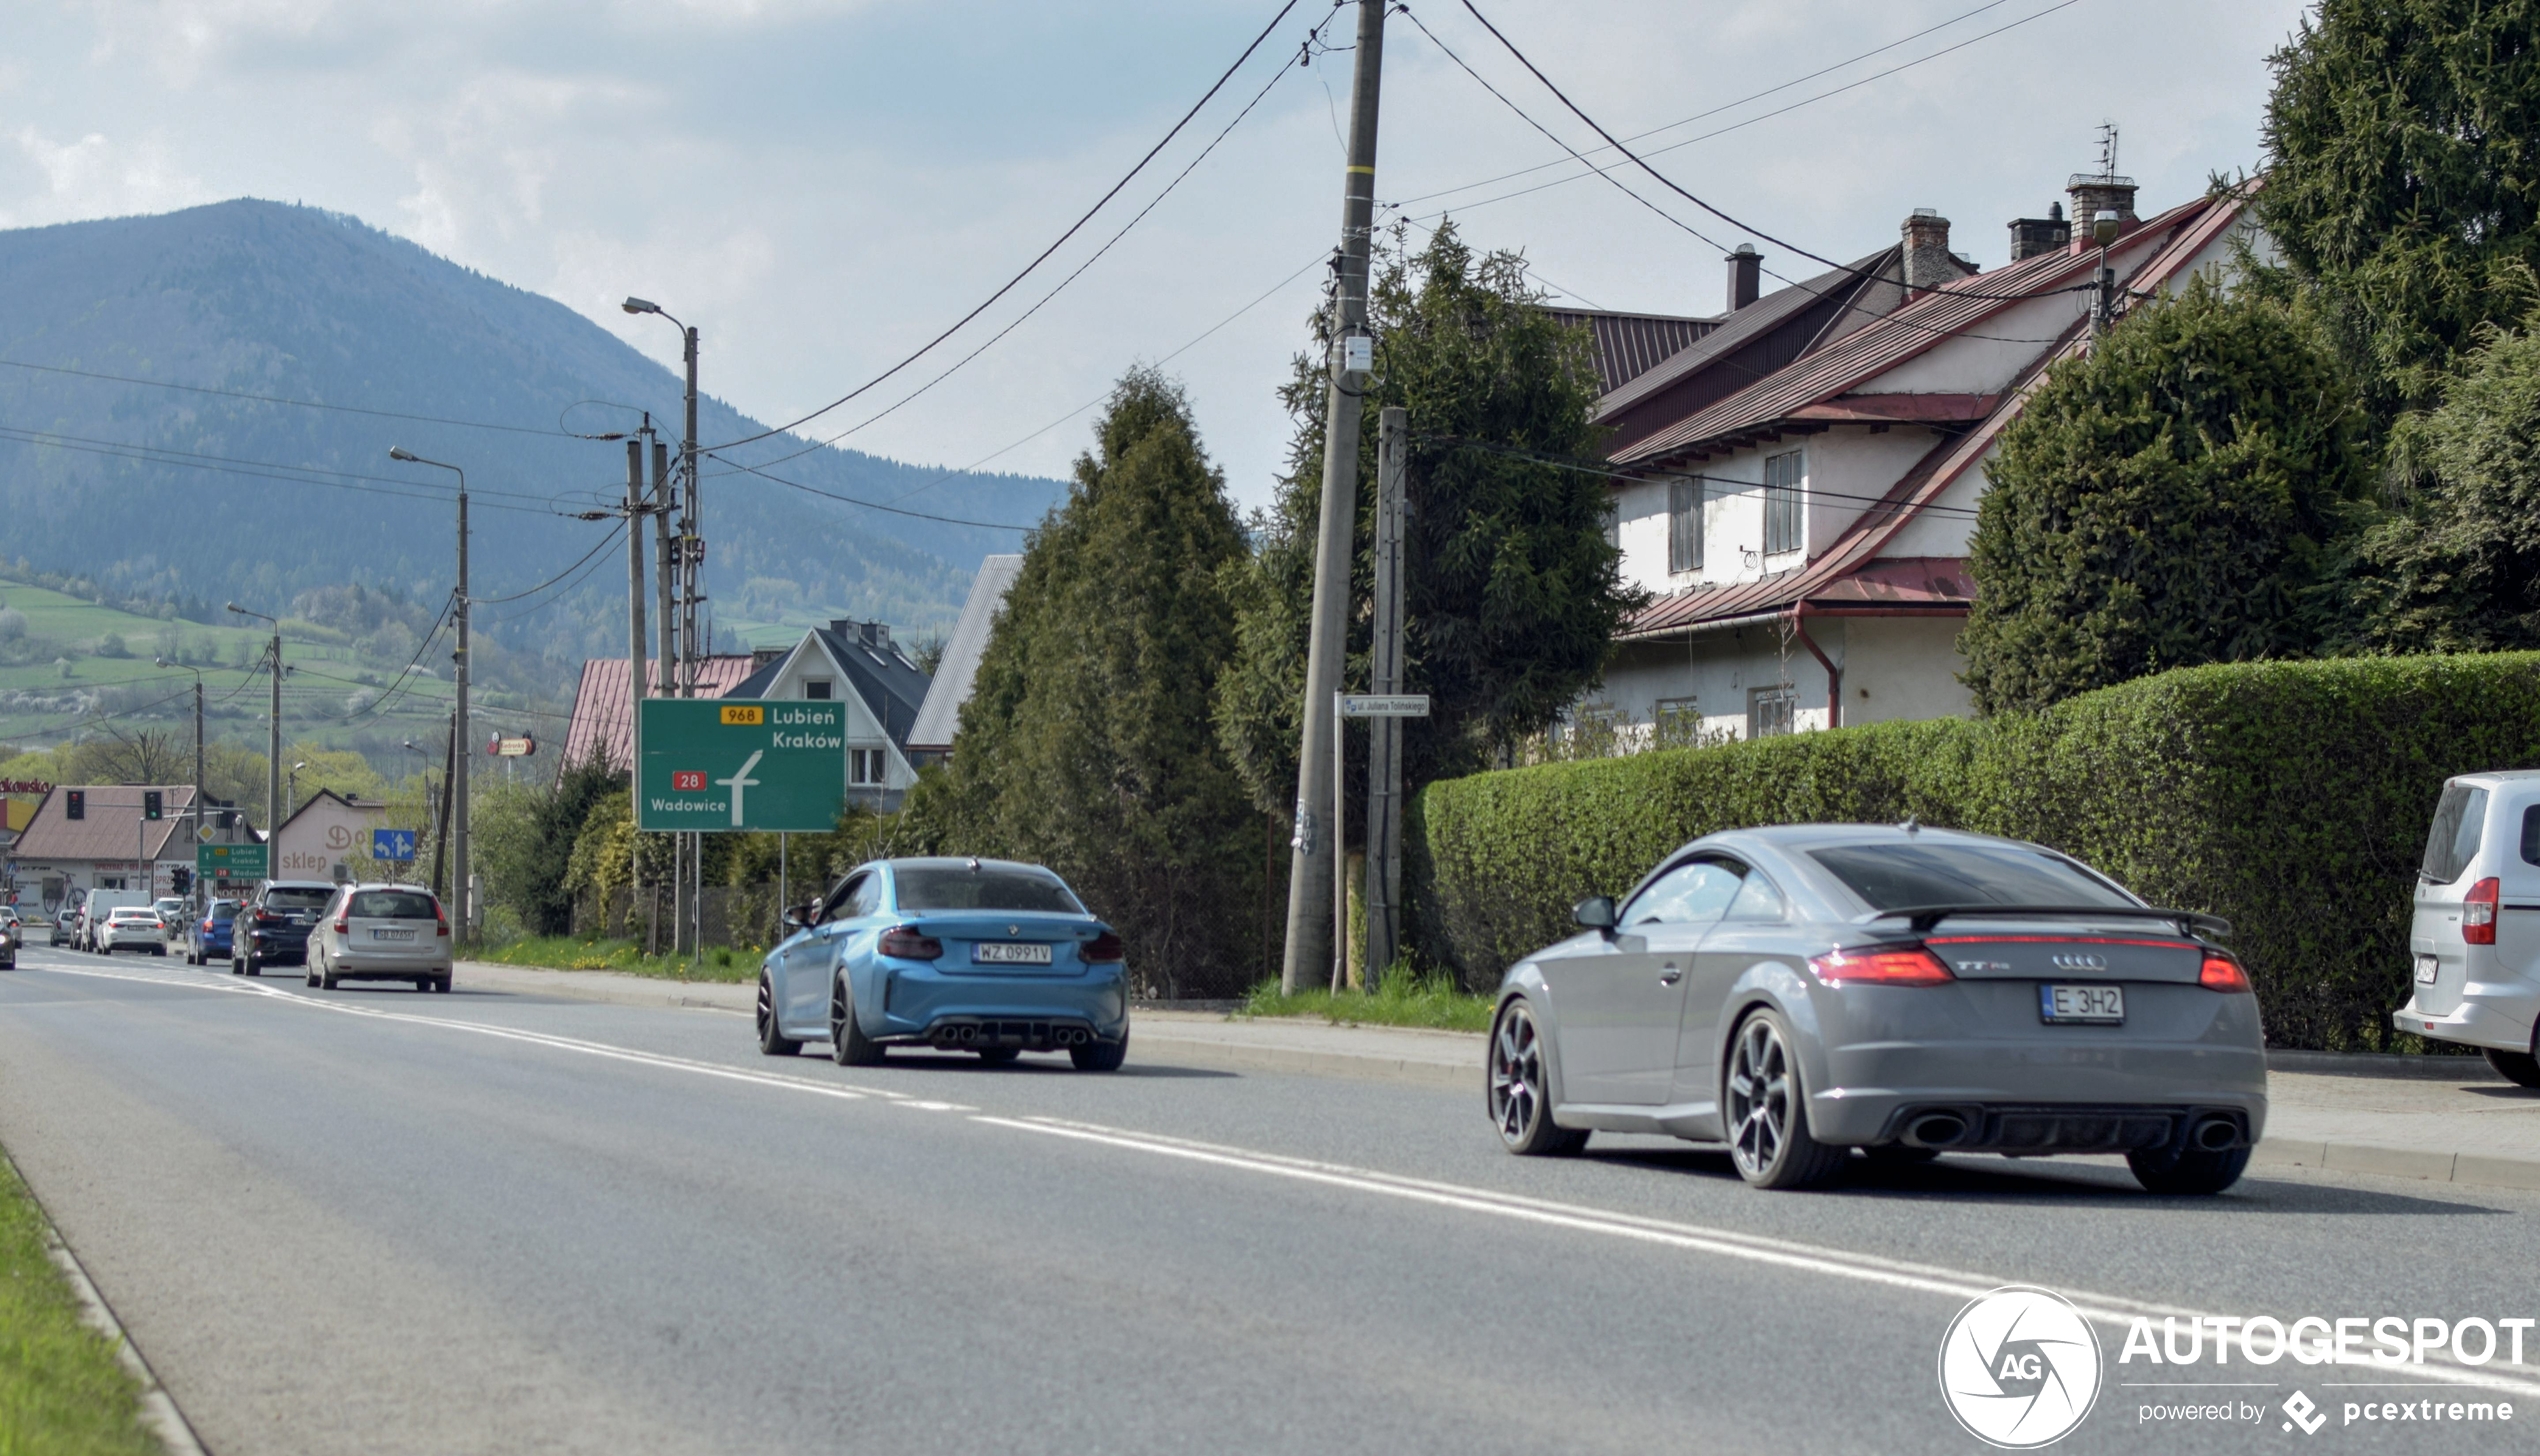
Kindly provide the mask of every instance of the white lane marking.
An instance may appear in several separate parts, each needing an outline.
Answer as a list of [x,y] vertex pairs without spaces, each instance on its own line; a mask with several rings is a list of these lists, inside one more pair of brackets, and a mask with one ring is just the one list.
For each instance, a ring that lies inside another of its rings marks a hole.
[[[1048,1117],[1011,1118],[977,1113],[966,1120],[983,1125],[1098,1144],[1486,1215],[1962,1300],[1975,1298],[2014,1280],[1712,1227],[1663,1220],[1330,1163]],[[575,1039],[456,1020],[340,1005],[265,987],[101,971],[40,967],[66,974],[266,997],[315,1009],[461,1031],[726,1080],[855,1100],[869,1095],[923,1110],[976,1111],[903,1093],[764,1074]],[[2092,1292],[2062,1291],[2088,1319],[2122,1328],[2138,1317],[2198,1319],[2206,1312]],[[2540,1398],[2540,1382],[2436,1361],[2404,1368],[2436,1382],[2505,1389]],[[2341,1364],[2389,1373],[2393,1369],[2360,1355]]]
[[[980,1115],[971,1122],[1077,1140],[1547,1226],[1603,1235],[1742,1261],[1959,1299],[1974,1299],[2012,1280],[1698,1225],[1686,1224],[1356,1168],[1046,1117],[1019,1119]],[[2383,1372],[2426,1376],[2428,1381],[2505,1389],[2540,1397],[2540,1381],[2439,1361],[2394,1368],[2360,1355],[2335,1363]],[[2204,1319],[2203,1311],[2057,1287],[2088,1319],[2123,1330],[2137,1318]]]
[[768,1073],[744,1071],[727,1066],[544,1033],[531,1032],[456,1019],[388,1011],[324,1001],[274,988],[81,969],[43,967],[57,973],[211,992],[264,997],[285,1004],[352,1016],[470,1033],[668,1070],[686,1071],[736,1082],[798,1090],[849,1101],[870,1097],[896,1102],[910,1099],[909,1093]]

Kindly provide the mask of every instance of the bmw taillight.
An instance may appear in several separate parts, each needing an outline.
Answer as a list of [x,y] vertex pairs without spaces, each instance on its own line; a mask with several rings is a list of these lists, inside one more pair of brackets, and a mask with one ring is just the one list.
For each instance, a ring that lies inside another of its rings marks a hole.
[[1878,984],[1898,986],[1930,986],[1954,981],[1953,972],[1928,949],[1918,945],[1898,947],[1869,947],[1851,950],[1839,950],[1814,958],[1809,964],[1820,980],[1829,984]]
[[2469,891],[2463,905],[2462,930],[2464,942],[2476,945],[2494,945],[2496,941],[2496,926],[2500,895],[2500,881],[2493,876],[2476,882]]
[[2253,988],[2244,969],[2233,957],[2209,950],[2204,956],[2200,970],[2199,982],[2205,989],[2228,993],[2250,993]]
[[939,939],[925,934],[913,927],[901,926],[885,931],[880,939],[878,949],[882,955],[897,958],[932,961],[943,956],[943,948]]
[[280,918],[260,907],[255,913],[255,921],[259,924],[272,923]]
[[1080,950],[1081,960],[1089,964],[1117,963],[1125,960],[1125,948],[1120,938],[1111,930],[1104,930],[1083,944]]

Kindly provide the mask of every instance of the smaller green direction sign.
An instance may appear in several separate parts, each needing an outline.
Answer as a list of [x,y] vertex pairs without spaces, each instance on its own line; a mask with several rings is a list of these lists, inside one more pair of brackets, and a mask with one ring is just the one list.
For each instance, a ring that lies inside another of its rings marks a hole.
[[655,698],[639,702],[640,771],[637,796],[637,828],[648,831],[717,832],[761,831],[824,832],[833,829],[845,791],[845,703],[838,701],[755,700]]
[[197,869],[200,876],[211,879],[262,880],[269,876],[269,846],[262,844],[213,844],[197,846]]

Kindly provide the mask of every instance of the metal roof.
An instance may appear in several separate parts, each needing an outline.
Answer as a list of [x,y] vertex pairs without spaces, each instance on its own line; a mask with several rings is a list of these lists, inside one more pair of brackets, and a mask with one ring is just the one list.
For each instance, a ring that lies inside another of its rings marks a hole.
[[[568,766],[596,760],[621,771],[629,767],[629,676],[627,658],[586,659],[574,706],[561,762]],[[750,675],[754,658],[746,654],[709,656],[699,665],[700,696],[719,698]],[[658,660],[647,658],[645,680],[648,689],[659,681]]]
[[970,695],[995,617],[1025,558],[1019,554],[1000,554],[985,557],[905,744],[913,750],[949,751],[958,728],[959,710]]
[[[105,785],[57,785],[43,797],[12,849],[12,858],[29,861],[95,860],[133,862],[138,847],[144,860],[165,860],[170,841],[184,826],[181,814],[193,805],[193,785]],[[156,821],[143,820],[142,794],[154,790],[163,795],[163,819]],[[76,822],[65,817],[65,793],[75,788],[85,793],[84,817]]]
[[1710,317],[1683,317],[1568,308],[1546,310],[1557,320],[1569,325],[1583,325],[1590,329],[1600,381],[1600,393],[1609,393],[1720,327],[1721,319]]

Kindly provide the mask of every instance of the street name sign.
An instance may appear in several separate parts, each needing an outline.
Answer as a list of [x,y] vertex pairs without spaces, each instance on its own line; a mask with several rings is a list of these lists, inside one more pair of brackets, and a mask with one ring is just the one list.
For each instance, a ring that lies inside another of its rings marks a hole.
[[197,869],[200,876],[213,879],[242,880],[262,880],[269,876],[270,850],[265,844],[214,844],[197,846]]
[[653,698],[639,701],[640,766],[636,826],[645,831],[714,832],[768,831],[825,832],[834,828],[846,786],[845,704],[841,701]]
[[410,829],[374,828],[371,837],[371,853],[375,860],[401,862],[415,860],[419,832]]
[[1430,715],[1430,699],[1428,695],[1367,695],[1341,694],[1341,716],[1354,718],[1371,717],[1426,717]]

